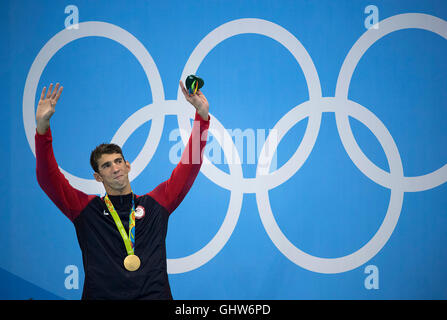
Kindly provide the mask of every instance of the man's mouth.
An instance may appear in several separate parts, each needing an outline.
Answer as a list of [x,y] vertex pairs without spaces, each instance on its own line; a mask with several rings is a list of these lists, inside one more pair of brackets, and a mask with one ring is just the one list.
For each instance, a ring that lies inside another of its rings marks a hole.
[[114,179],[118,179],[124,176],[125,175],[121,175],[114,177]]

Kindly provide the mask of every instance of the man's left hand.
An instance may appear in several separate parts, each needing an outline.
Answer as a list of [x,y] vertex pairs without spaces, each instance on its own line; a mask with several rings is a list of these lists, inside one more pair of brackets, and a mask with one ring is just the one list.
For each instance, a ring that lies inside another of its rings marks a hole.
[[187,101],[193,105],[196,109],[197,113],[201,116],[203,120],[208,121],[209,104],[206,98],[203,93],[199,90],[194,94],[189,94],[184,85],[182,81],[180,79],[180,86],[183,93]]

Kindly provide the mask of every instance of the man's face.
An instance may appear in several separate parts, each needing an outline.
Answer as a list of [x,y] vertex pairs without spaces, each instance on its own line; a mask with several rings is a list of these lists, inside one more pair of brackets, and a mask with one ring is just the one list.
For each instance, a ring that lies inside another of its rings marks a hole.
[[103,183],[107,193],[112,194],[116,192],[122,192],[128,187],[129,183],[128,174],[130,170],[130,166],[129,162],[124,160],[121,154],[117,153],[111,154],[104,154],[99,158],[98,163],[98,173],[95,172],[94,175],[96,181]]

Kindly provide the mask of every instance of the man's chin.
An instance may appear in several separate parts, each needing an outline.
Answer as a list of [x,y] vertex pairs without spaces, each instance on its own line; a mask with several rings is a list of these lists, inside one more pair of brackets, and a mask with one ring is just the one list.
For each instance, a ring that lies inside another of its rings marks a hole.
[[121,181],[114,181],[113,183],[109,185],[109,188],[113,190],[114,192],[121,193],[129,186],[129,182],[127,181],[119,182]]

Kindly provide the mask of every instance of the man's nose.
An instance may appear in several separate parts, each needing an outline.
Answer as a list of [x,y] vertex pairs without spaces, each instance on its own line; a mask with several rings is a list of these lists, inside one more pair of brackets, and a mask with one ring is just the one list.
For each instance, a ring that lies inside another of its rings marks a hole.
[[112,168],[115,173],[119,171],[120,169],[120,168],[119,164],[113,164]]

